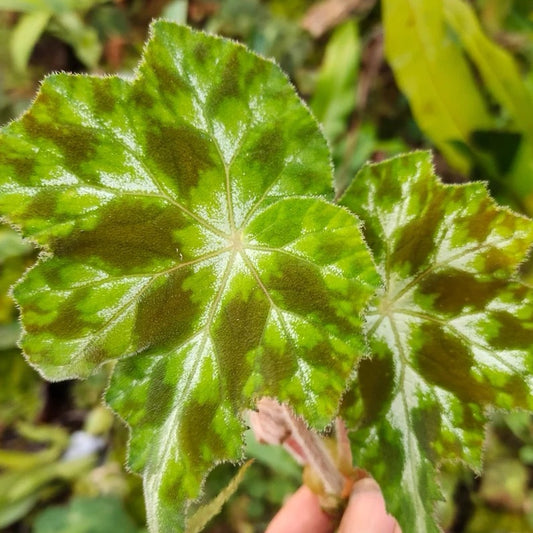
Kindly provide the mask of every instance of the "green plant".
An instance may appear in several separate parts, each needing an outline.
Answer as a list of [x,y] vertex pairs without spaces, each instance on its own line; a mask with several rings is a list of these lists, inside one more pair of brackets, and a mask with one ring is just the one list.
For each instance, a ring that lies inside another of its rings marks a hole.
[[45,30],[55,35],[72,47],[80,61],[89,68],[95,68],[102,52],[102,47],[95,29],[88,26],[84,23],[83,14],[95,7],[106,2],[105,0],[0,0],[0,10],[11,10],[22,13],[11,33],[9,41],[10,52],[13,64],[16,70],[20,72],[25,71],[33,49]]
[[34,251],[31,245],[22,241],[15,231],[4,225],[0,225],[0,375],[10,377],[10,379],[4,379],[0,387],[0,435],[5,428],[18,420],[31,420],[39,410],[40,396],[40,390],[39,376],[25,362],[20,356],[20,351],[15,347],[20,334],[20,327],[16,317],[16,310],[14,304],[7,294],[10,286],[17,281],[24,272],[34,261]]
[[[385,52],[400,87],[408,98],[414,115],[419,126],[446,157],[450,164],[462,173],[477,179],[488,179],[493,193],[500,200],[529,215],[533,214],[533,183],[530,177],[533,157],[533,94],[525,82],[515,59],[508,51],[486,36],[472,6],[463,0],[423,0],[415,4],[407,0],[383,0],[383,21],[385,37]],[[503,3],[498,7],[486,8],[494,14],[500,9],[505,10]]]
[[80,497],[72,500],[68,507],[51,507],[40,513],[36,520],[34,531],[38,533],[112,533],[117,530],[126,533],[142,533],[139,529],[135,527],[131,519],[125,512],[119,500],[113,497],[86,498]]
[[[333,461],[316,434],[308,431],[300,416],[316,431],[324,430],[339,414],[347,425],[356,465],[369,470],[382,486],[389,508],[406,532],[435,532],[433,505],[441,493],[435,476],[441,461],[463,461],[478,471],[481,467],[481,447],[488,408],[532,408],[533,293],[516,274],[533,240],[533,222],[493,203],[483,184],[443,185],[434,174],[429,154],[422,151],[363,168],[335,204],[329,152],[319,127],[277,66],[234,43],[162,21],[155,23],[135,80],[57,74],[46,78],[31,109],[2,130],[0,138],[0,212],[29,239],[44,249],[39,261],[14,288],[24,332],[21,345],[30,363],[50,380],[88,376],[105,361],[116,361],[105,399],[130,427],[129,467],[143,475],[149,530],[182,531],[199,517],[190,504],[199,496],[205,476],[219,461],[242,461],[243,413],[267,396],[289,405],[298,417],[283,406],[283,420],[295,435],[311,435],[309,446],[327,461]],[[343,465],[332,478],[318,463],[315,470],[321,492],[340,497],[352,465]],[[338,439],[346,444],[343,423],[337,422]]]
[[42,426],[38,427],[27,424],[19,423],[17,430],[21,437],[42,447],[48,445],[37,452],[30,452],[15,450],[0,450],[0,466],[2,470],[0,474],[0,527],[4,528],[16,522],[26,515],[43,498],[56,493],[62,482],[71,481],[86,473],[94,464],[96,459],[96,454],[92,453],[80,457],[70,458],[64,456],[68,443],[68,434],[64,429],[51,426]]

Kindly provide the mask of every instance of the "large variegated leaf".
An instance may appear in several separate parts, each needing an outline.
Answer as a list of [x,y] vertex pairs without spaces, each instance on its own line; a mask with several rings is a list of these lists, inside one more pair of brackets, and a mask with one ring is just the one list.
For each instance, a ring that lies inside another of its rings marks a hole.
[[487,406],[533,408],[533,290],[515,280],[515,271],[533,240],[533,222],[495,205],[482,184],[444,185],[434,176],[429,153],[415,153],[363,168],[340,201],[363,220],[366,239],[372,250],[384,283],[368,315],[368,331],[373,357],[360,363],[357,383],[345,398],[343,413],[356,430],[352,435],[356,462],[369,469],[381,484],[390,510],[398,519],[404,531],[421,533],[438,531],[432,515],[434,501],[441,495],[435,477],[439,460],[462,460],[479,470]]
[[323,427],[334,414],[348,378],[364,349],[361,313],[376,284],[376,272],[354,215],[318,196],[330,196],[332,178],[327,146],[316,124],[278,67],[236,44],[164,22],[156,22],[135,81],[56,74],[45,81],[30,111],[3,130],[0,139],[0,209],[22,232],[49,251],[15,289],[25,331],[21,344],[31,363],[49,380],[86,376],[105,361],[117,360],[106,400],[132,427],[129,462],[134,471],[143,472],[150,531],[180,532],[186,520],[187,501],[198,497],[204,475],[220,460],[239,460],[242,446],[240,410],[253,406],[256,398],[267,394],[288,402],[314,426]]

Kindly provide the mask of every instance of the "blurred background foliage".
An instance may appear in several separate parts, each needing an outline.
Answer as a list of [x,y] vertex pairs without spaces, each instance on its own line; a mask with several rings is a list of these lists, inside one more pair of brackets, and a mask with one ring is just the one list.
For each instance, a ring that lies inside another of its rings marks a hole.
[[[131,76],[139,57],[151,18],[160,16],[240,40],[259,53],[277,60],[319,120],[331,146],[335,168],[335,184],[338,195],[366,160],[377,161],[408,149],[433,148],[438,173],[448,182],[483,179],[499,201],[531,216],[533,212],[533,0],[322,0],[0,0],[0,119],[0,125],[9,122],[30,105],[42,77],[53,70]],[[5,532],[70,533],[145,532],[141,480],[123,468],[128,432],[100,402],[109,375],[106,367],[85,382],[45,383],[25,361],[16,344],[19,333],[16,310],[9,296],[9,287],[34,261],[38,253],[9,227],[0,225],[0,530]],[[450,533],[533,533],[533,423],[530,414],[496,412],[486,434],[484,473],[478,476],[455,464],[442,465],[442,483],[447,499],[436,508],[444,529]],[[263,531],[278,507],[301,483],[301,470],[282,449],[263,446],[247,435],[247,454],[255,459],[234,496],[207,529],[212,532],[250,533]],[[233,465],[219,465],[207,480],[205,501],[220,492],[237,471]],[[522,266],[524,280],[533,283],[533,267],[529,263]]]

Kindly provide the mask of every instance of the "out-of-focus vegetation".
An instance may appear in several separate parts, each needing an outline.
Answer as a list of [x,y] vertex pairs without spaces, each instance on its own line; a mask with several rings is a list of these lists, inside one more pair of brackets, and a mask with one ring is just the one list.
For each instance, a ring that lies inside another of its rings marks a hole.
[[[320,2],[289,0],[0,0],[0,124],[13,119],[29,105],[43,76],[55,70],[132,76],[151,18],[161,16],[237,39],[261,54],[274,58],[282,65],[322,125],[333,151],[337,192],[341,192],[365,160],[379,160],[405,150],[432,147],[436,152],[439,174],[448,181],[485,180],[498,200],[533,216],[533,3],[529,0],[381,0],[327,0]],[[7,291],[37,257],[30,243],[23,243],[12,229],[0,225],[0,530],[14,532],[139,532],[145,530],[141,480],[122,468],[127,442],[126,430],[100,403],[107,379],[106,367],[86,382],[45,383],[26,362],[16,345],[18,334],[17,313]],[[436,510],[447,532],[533,532],[533,422],[529,413],[496,414],[486,436],[484,473],[479,477],[457,465],[442,465],[442,484],[448,498]],[[209,527],[211,532],[261,532],[286,496],[296,489],[302,477],[298,466],[281,450],[260,445],[248,436],[247,455],[255,458],[236,494]],[[215,469],[206,483],[206,501],[218,493],[236,473],[236,467],[224,464]],[[532,267],[523,265],[524,278],[533,283]]]

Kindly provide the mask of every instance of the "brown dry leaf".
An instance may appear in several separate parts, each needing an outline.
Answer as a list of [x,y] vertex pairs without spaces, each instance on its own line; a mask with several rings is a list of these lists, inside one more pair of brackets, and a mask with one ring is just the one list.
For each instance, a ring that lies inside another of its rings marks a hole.
[[326,0],[312,6],[307,12],[301,22],[301,27],[309,32],[312,36],[316,38],[320,37],[329,30],[345,20],[351,15],[363,13],[372,8],[376,0]]

